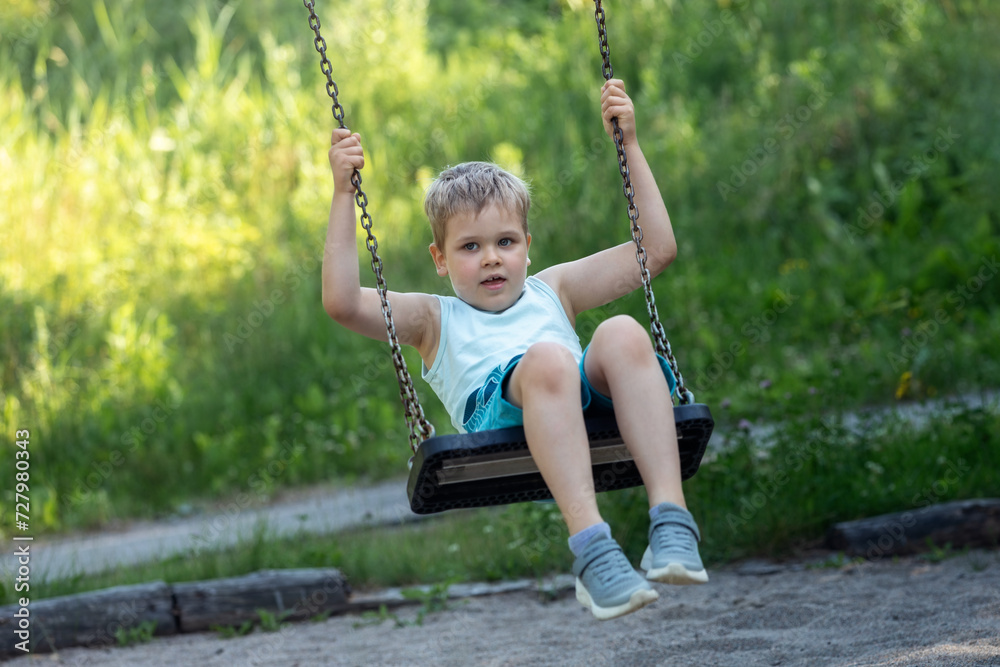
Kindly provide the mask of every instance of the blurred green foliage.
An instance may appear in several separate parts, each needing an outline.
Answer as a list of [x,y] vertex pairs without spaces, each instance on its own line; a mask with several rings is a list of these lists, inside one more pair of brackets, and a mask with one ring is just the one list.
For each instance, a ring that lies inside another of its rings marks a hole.
[[[0,397],[1,431],[30,428],[32,523],[39,530],[99,525],[122,518],[169,513],[186,504],[236,497],[257,503],[285,486],[395,475],[405,470],[405,433],[386,349],[334,326],[320,306],[319,271],[331,186],[326,151],[333,123],[303,7],[274,0],[249,2],[8,2],[0,14]],[[612,62],[636,103],[642,144],[663,191],[680,245],[679,258],[656,283],[658,304],[685,379],[723,424],[995,387],[1000,309],[996,262],[1000,240],[995,184],[1000,155],[1000,54],[992,43],[1000,24],[1000,6],[982,0],[841,2],[831,5],[735,0],[701,3],[676,1],[608,3]],[[591,4],[580,0],[318,2],[348,124],[364,136],[369,161],[363,173],[391,288],[449,291],[430,269],[421,194],[437,170],[465,159],[494,159],[532,180],[533,265],[540,268],[628,240],[628,226],[614,154],[599,120],[600,64]],[[580,319],[585,338],[598,320],[618,311],[644,318],[643,300],[635,295]],[[449,421],[429,390],[417,381],[428,412],[442,433]],[[8,527],[13,498],[6,485],[0,524]],[[0,458],[0,477],[11,479],[13,457]]]

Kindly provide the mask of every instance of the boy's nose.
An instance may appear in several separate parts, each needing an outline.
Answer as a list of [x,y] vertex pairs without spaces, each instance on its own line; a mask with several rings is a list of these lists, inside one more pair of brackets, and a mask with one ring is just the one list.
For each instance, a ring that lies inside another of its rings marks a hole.
[[484,250],[482,261],[483,265],[499,264],[501,260],[500,261],[500,256],[495,250],[491,249]]

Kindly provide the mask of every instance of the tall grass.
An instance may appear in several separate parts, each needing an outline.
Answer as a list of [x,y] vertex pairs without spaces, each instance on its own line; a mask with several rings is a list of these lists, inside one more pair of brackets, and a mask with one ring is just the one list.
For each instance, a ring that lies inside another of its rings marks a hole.
[[[16,4],[0,17],[9,39],[0,53],[0,231],[1,430],[31,429],[33,524],[39,531],[98,526],[118,518],[157,515],[242,494],[261,501],[283,486],[400,474],[408,454],[385,348],[332,326],[320,307],[319,262],[331,187],[325,149],[333,125],[303,9],[290,3],[216,4],[191,0],[169,7],[133,0],[120,3]],[[616,3],[608,8],[613,62],[637,104],[641,140],[665,195],[680,244],[679,260],[656,284],[658,302],[686,380],[724,423],[971,390],[995,383],[1000,313],[992,260],[1000,245],[992,173],[1000,161],[998,52],[990,46],[1000,15],[992,4],[967,0],[935,6],[888,0],[820,8],[785,2],[692,7],[682,3]],[[598,119],[599,64],[593,19],[586,3],[517,3],[509,19],[485,25],[476,17],[492,3],[370,1],[319,5],[349,125],[363,134],[369,158],[364,175],[392,287],[448,291],[428,269],[421,194],[436,170],[464,159],[495,159],[532,180],[535,266],[564,261],[628,238],[615,158]],[[581,320],[581,332],[612,311],[644,316],[641,298],[628,298]],[[448,420],[428,389],[420,388],[431,417],[443,431]],[[12,457],[0,458],[0,477],[10,478]]]

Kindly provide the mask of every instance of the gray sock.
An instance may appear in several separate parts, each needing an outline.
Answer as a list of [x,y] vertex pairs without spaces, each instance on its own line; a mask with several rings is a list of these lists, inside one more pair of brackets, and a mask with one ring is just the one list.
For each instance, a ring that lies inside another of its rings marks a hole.
[[679,510],[686,512],[683,508],[675,504],[667,502],[663,502],[655,506],[649,510],[649,515],[651,520],[656,518],[661,512],[669,510]]
[[575,534],[568,538],[569,547],[575,556],[579,556],[591,540],[598,535],[603,534],[611,539],[611,533],[609,524],[605,522],[601,522],[590,526]]

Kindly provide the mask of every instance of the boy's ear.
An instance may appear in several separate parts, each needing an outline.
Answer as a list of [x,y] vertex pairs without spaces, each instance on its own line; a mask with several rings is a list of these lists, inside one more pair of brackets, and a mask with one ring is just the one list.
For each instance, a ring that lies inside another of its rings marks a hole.
[[[526,251],[530,251],[530,247],[531,241],[532,238],[530,233],[529,232],[526,236]],[[530,257],[526,257],[527,261],[527,265],[530,266],[531,262]]]
[[448,275],[448,271],[445,259],[444,253],[437,247],[435,243],[431,243],[428,248],[436,267],[437,272],[439,276],[443,277]]

